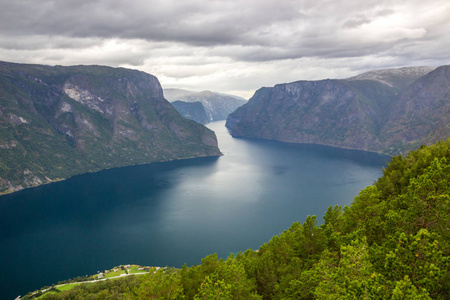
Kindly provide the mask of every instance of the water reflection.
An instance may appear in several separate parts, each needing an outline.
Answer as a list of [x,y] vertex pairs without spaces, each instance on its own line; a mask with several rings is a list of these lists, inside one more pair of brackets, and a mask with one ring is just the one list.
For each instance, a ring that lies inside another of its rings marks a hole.
[[204,158],[107,170],[99,173],[77,176],[65,181],[0,197],[0,253],[2,269],[0,276],[0,293],[13,297],[38,287],[51,284],[63,279],[91,273],[121,264],[136,263],[146,265],[167,265],[179,267],[183,264],[199,264],[201,258],[215,252],[225,258],[229,253],[257,247],[290,226],[293,221],[303,221],[308,214],[322,215],[329,205],[350,203],[360,189],[370,184],[381,174],[381,170],[388,158],[377,154],[310,145],[293,145],[260,140],[234,139],[228,133],[222,121],[208,125],[217,133],[221,150],[225,155],[217,158]]

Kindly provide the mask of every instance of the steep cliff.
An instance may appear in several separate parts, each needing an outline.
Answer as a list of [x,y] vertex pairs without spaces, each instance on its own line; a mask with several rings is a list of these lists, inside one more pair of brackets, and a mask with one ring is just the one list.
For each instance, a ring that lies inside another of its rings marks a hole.
[[175,101],[177,100],[185,102],[199,102],[203,105],[208,117],[210,121],[225,120],[228,116],[228,115],[234,111],[240,106],[244,105],[247,101],[244,99],[236,96],[208,91],[196,92],[191,92],[183,90],[175,89],[165,89],[164,92],[165,97],[170,101]]
[[423,66],[421,67],[407,67],[391,69],[383,69],[370,71],[350,78],[347,80],[367,80],[376,81],[393,88],[400,90],[404,89],[418,79],[436,69],[432,67]]
[[122,166],[203,156],[213,156],[220,155],[215,134],[203,126],[181,117],[171,104],[164,99],[161,87],[156,77],[143,72],[121,68],[114,68],[98,66],[76,66],[68,67],[56,66],[28,65],[0,62],[0,192],[14,191],[69,177],[77,174]]
[[390,152],[395,153],[417,148],[423,145],[429,145],[443,139],[450,137],[450,66],[442,66],[419,79],[402,91],[395,106],[391,109],[386,124],[380,133],[380,140]]
[[171,103],[175,108],[184,118],[189,119],[201,124],[206,124],[210,122],[210,121],[202,104],[203,103],[197,102],[189,102],[179,101],[175,101]]
[[297,143],[311,143],[392,154],[397,154],[416,148],[423,143],[428,144],[450,136],[448,124],[449,86],[449,80],[446,73],[450,67],[442,67],[428,73],[432,68],[419,67],[377,71],[371,72],[345,80],[301,81],[258,90],[248,103],[238,109],[228,117],[226,125],[235,137],[251,137]]

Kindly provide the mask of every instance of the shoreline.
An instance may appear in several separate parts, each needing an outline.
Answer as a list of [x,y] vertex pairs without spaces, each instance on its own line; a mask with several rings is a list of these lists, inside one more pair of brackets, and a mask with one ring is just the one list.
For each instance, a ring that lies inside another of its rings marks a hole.
[[161,161],[149,162],[147,163],[133,164],[102,169],[95,171],[90,171],[82,173],[76,174],[72,176],[65,178],[60,178],[54,179],[48,182],[43,183],[36,185],[15,190],[0,191],[0,198],[3,196],[12,194],[18,192],[43,186],[50,184],[67,180],[72,178],[76,176],[81,176],[81,175],[98,173],[104,171],[128,167],[148,165],[155,164],[164,163],[168,163],[177,161],[197,159],[204,158],[218,158],[224,155],[221,151],[219,155],[215,155],[195,156],[169,160]]
[[[38,297],[40,297],[44,295],[48,292],[61,287],[69,285],[73,285],[72,288],[78,285],[90,283],[95,283],[122,278],[129,276],[150,274],[153,270],[153,274],[154,273],[161,269],[167,269],[167,267],[153,267],[143,266],[132,264],[134,265],[121,265],[97,274],[89,276],[95,278],[91,280],[71,282],[67,282],[46,287],[38,289],[32,292],[27,293],[24,297],[29,296],[33,297],[32,299],[36,299],[33,296],[40,294]],[[112,273],[118,271],[124,271],[126,272],[116,276],[108,277],[103,277],[107,274]],[[23,296],[19,296],[14,299],[17,300],[21,300]],[[139,271],[144,270],[148,271],[136,272],[136,270]],[[135,272],[129,273],[134,270]]]

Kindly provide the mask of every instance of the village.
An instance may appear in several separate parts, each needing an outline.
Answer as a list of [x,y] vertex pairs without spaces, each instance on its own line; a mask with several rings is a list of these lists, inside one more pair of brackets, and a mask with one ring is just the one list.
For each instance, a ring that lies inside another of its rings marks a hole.
[[[45,287],[39,290],[37,290],[28,294],[33,299],[38,299],[47,294],[52,293],[57,293],[69,290],[73,288],[78,285],[88,283],[93,283],[122,277],[127,276],[148,274],[150,271],[155,272],[161,269],[161,267],[154,267],[146,266],[134,265],[127,264],[129,265],[123,265],[117,266],[109,270],[100,271],[96,274],[91,276],[81,277],[64,281],[50,287]],[[19,300],[23,298],[19,296],[14,300]]]

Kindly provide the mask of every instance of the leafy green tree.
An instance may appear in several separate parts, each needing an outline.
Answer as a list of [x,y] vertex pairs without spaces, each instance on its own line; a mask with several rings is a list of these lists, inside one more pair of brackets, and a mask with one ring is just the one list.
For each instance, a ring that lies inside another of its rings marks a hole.
[[449,241],[450,237],[448,226],[450,223],[450,165],[447,159],[444,157],[439,159],[435,158],[421,175],[416,178],[412,178],[406,192],[395,199],[392,203],[393,209],[402,212],[403,217],[400,224],[408,233],[415,233],[422,228],[432,229],[442,235],[445,241]]
[[389,252],[385,260],[386,277],[393,282],[404,280],[405,276],[408,276],[412,285],[416,286],[421,291],[425,291],[434,297],[438,297],[443,292],[444,284],[443,280],[448,272],[450,266],[448,257],[444,256],[439,246],[439,242],[435,239],[438,235],[432,234],[425,229],[421,229],[416,235],[401,233],[398,239],[398,243],[396,249]]
[[382,284],[383,279],[381,275],[375,272],[369,258],[369,254],[367,242],[364,238],[362,241],[358,240],[352,241],[351,245],[341,245],[340,258],[326,251],[319,263],[315,265],[315,275],[318,283],[313,293],[317,299],[374,299],[386,293]]
[[199,300],[203,299],[206,300],[211,299],[215,299],[219,300],[224,299],[224,300],[233,299],[230,289],[231,285],[224,282],[226,281],[224,280],[217,279],[217,276],[212,276],[212,280],[209,276],[206,276],[204,282],[202,282],[199,292],[193,299]]
[[403,280],[397,282],[392,295],[391,299],[394,300],[406,300],[410,299],[425,300],[430,300],[432,299],[428,294],[426,291],[418,291],[416,287],[412,284],[408,276],[406,275]]
[[218,267],[212,275],[206,276],[200,287],[199,292],[194,299],[261,299],[261,297],[257,295],[254,280],[248,279],[243,265],[239,262],[231,255],[231,256],[227,258],[226,262]]
[[141,282],[140,286],[134,289],[129,293],[127,295],[127,299],[156,299],[160,300],[179,299],[185,299],[182,293],[183,289],[181,283],[179,272],[169,269],[161,269],[153,272],[152,271],[148,274],[141,276]]
[[323,218],[324,219],[324,223],[321,227],[326,238],[326,248],[332,251],[339,251],[341,244],[341,240],[343,232],[343,219],[342,217],[343,211],[341,207],[336,205],[335,207],[330,206],[325,214]]

